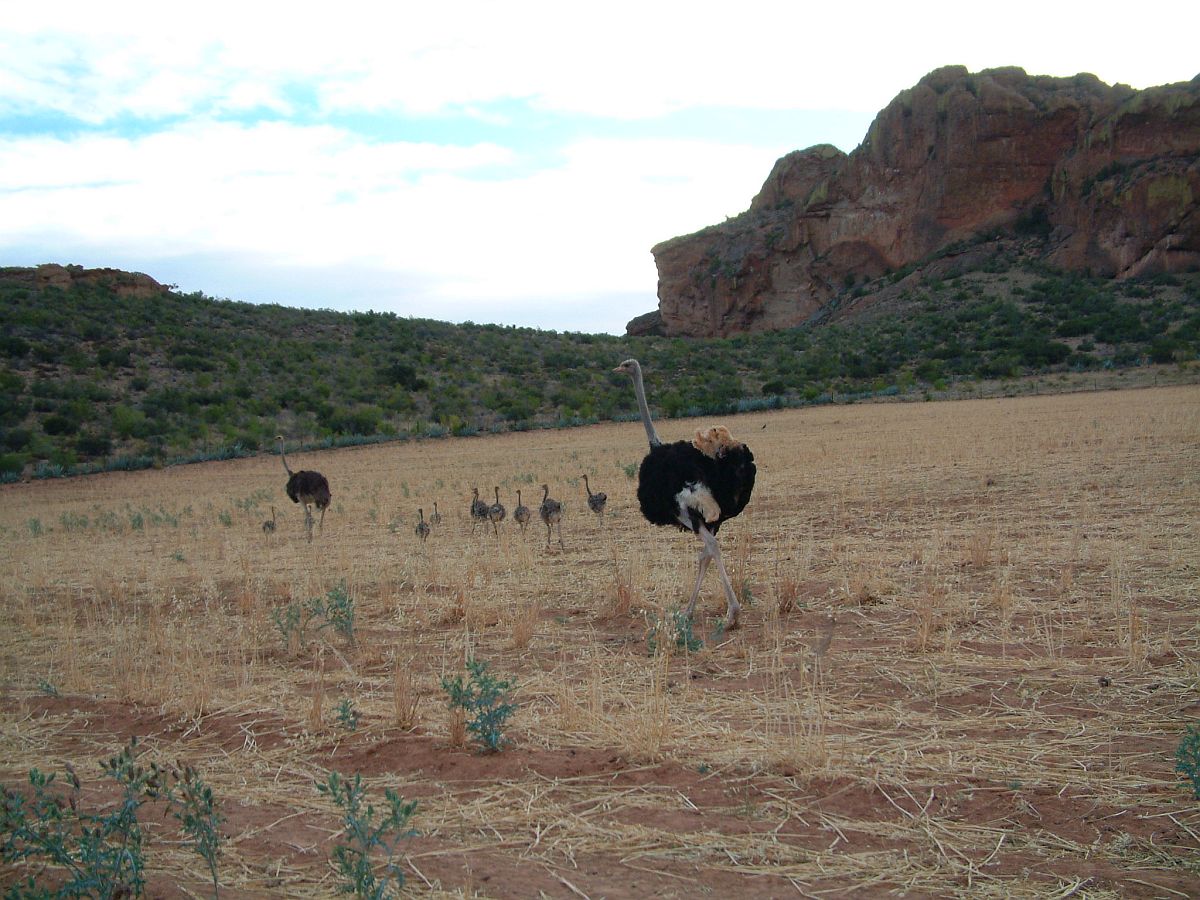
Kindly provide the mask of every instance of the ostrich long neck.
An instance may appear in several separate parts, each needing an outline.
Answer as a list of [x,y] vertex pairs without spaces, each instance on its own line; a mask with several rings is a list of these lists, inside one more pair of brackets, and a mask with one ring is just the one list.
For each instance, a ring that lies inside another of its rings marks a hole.
[[293,473],[286,460],[286,456],[284,450],[284,444],[282,440],[279,442],[280,446],[280,450],[281,460],[286,472],[290,477]]
[[635,392],[646,433],[651,447],[658,446],[662,443],[654,427],[645,394],[642,373],[639,365],[634,369],[633,380]]

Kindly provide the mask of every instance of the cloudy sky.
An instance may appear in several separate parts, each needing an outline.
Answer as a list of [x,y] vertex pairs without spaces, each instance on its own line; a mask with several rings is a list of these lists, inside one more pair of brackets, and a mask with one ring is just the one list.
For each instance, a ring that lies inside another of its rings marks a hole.
[[652,245],[744,211],[779,156],[821,142],[853,150],[880,108],[935,67],[1020,65],[1032,74],[1068,75],[1083,71],[1137,87],[1190,79],[1200,71],[1200,3],[1165,0],[1153,4],[927,3],[677,2],[352,2],[72,2],[0,0],[0,266],[58,262],[141,271],[183,290],[239,300],[572,330],[622,333],[627,319],[657,307]]

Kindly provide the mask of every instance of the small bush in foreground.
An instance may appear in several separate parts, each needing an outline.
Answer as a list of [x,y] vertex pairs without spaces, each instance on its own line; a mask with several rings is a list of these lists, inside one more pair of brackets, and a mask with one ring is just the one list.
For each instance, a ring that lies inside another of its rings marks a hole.
[[[54,787],[55,775],[45,775],[36,768],[29,771],[30,797],[6,789],[0,833],[0,853],[7,864],[36,860],[44,866],[66,871],[66,880],[56,892],[61,897],[92,897],[141,896],[144,886],[144,834],[136,816],[139,808],[152,793],[155,773],[136,765],[133,741],[116,756],[101,763],[103,771],[121,786],[121,799],[111,811],[103,814],[88,812],[80,808],[81,783],[72,766],[66,766],[67,793],[62,797]],[[50,895],[35,875],[10,888],[9,896],[35,896]]]
[[[387,808],[379,820],[375,808],[365,800],[366,789],[358,772],[350,780],[335,771],[330,773],[325,782],[317,782],[318,791],[327,796],[340,808],[344,819],[343,842],[334,847],[333,862],[342,879],[339,892],[376,900],[395,895],[390,889],[393,885],[398,889],[404,885],[404,872],[393,860],[402,841],[417,834],[407,825],[417,808],[417,801],[404,802],[393,789],[385,789]],[[379,848],[386,854],[380,875],[371,864],[371,853]]]
[[206,861],[212,881],[214,897],[219,896],[219,885],[217,868],[217,859],[224,836],[219,829],[225,817],[219,812],[212,790],[192,767],[181,765],[170,773],[168,778],[159,770],[159,782],[162,786],[173,816],[180,824],[181,830],[190,841],[198,854]]
[[[145,836],[137,816],[142,805],[149,799],[164,799],[183,832],[208,865],[213,882],[214,896],[218,896],[217,857],[223,837],[218,829],[223,820],[211,790],[191,767],[167,771],[152,763],[148,769],[136,764],[136,736],[117,755],[100,763],[102,771],[120,786],[121,798],[114,808],[104,814],[81,809],[82,783],[72,766],[66,765],[65,794],[57,789],[55,774],[46,775],[35,768],[28,773],[29,796],[15,790],[5,790],[0,815],[0,859],[11,865],[31,860],[42,865],[38,873],[10,886],[5,897],[139,897],[144,891]],[[47,871],[55,873],[56,890],[52,891],[40,880]]]

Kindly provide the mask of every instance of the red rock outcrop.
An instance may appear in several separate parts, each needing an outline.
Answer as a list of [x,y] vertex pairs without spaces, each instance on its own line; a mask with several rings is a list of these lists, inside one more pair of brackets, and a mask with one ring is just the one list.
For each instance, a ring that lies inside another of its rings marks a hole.
[[1030,76],[1015,67],[971,74],[962,66],[935,71],[895,98],[874,120],[863,143],[849,155],[824,144],[780,158],[746,213],[719,225],[653,247],[659,274],[659,315],[638,317],[627,327],[630,334],[653,330],[670,335],[715,336],[796,326],[814,318],[847,288],[925,259],[953,244],[1004,230],[1039,235],[1038,252],[1056,266],[1118,277],[1200,268],[1200,80],[1136,91],[1124,85],[1108,86],[1087,73],[1068,78]]
[[70,289],[76,284],[105,285],[111,288],[117,297],[152,297],[167,293],[171,289],[161,284],[149,275],[109,268],[98,268],[88,269],[78,265],[43,264],[33,268],[8,268],[2,269],[9,280],[17,283],[24,281],[39,287],[54,287],[65,291]]

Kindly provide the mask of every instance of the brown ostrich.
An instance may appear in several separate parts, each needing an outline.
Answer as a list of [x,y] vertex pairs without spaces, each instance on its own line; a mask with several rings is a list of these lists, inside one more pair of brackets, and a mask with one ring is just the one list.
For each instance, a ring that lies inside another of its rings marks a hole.
[[305,511],[305,524],[308,541],[312,541],[313,516],[310,508],[315,505],[321,513],[318,529],[323,532],[323,520],[325,512],[331,501],[331,494],[328,481],[322,474],[310,470],[292,471],[288,465],[284,449],[284,439],[282,435],[277,435],[282,463],[289,477],[285,488],[287,495],[293,502],[302,504]]

